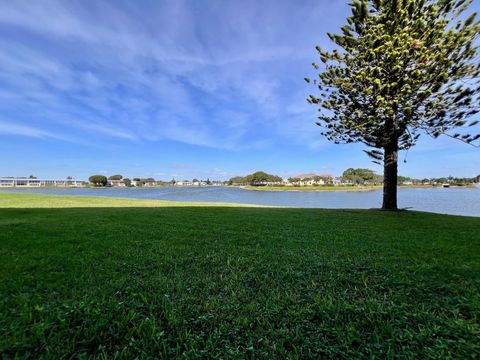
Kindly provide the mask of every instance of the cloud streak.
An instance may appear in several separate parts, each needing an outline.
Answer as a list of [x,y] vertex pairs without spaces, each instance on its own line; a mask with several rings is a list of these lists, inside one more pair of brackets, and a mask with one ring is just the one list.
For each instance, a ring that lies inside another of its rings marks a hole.
[[[307,2],[303,6],[266,2],[264,7],[258,7],[255,2],[213,2],[205,6],[193,1],[165,1],[150,8],[116,3],[43,1],[39,2],[16,1],[0,4],[0,23],[8,34],[0,44],[0,65],[4,71],[0,75],[3,88],[0,97],[10,100],[0,106],[3,115],[14,116],[23,127],[34,126],[47,134],[54,128],[100,140],[148,141],[152,142],[166,140],[207,147],[233,150],[280,142],[284,139],[315,143],[311,135],[312,118],[291,111],[287,105],[292,101],[292,88],[297,95],[302,88],[301,77],[292,68],[304,68],[308,62],[304,51],[313,44],[309,21],[314,22],[314,17],[300,23],[307,7],[319,8],[327,3]],[[284,27],[296,21],[297,32],[293,33]],[[281,125],[292,121],[296,124],[287,131]],[[268,11],[280,6],[282,11]]]
[[30,137],[35,138],[47,139],[47,138],[60,140],[63,141],[74,141],[74,139],[67,136],[56,134],[40,129],[33,127],[22,125],[20,125],[8,122],[0,121],[0,134],[1,134]]

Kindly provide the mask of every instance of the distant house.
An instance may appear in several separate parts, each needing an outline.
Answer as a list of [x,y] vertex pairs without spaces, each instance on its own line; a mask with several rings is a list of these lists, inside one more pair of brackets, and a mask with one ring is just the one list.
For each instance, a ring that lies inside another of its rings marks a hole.
[[332,184],[332,181],[334,184],[334,179],[329,175],[320,175],[313,173],[309,173],[305,174],[300,174],[291,178],[291,182],[295,185],[300,186],[314,186],[327,185],[328,183]]
[[192,181],[192,186],[205,186],[207,185],[206,181],[194,181],[193,183]]
[[107,182],[107,186],[116,187],[124,187],[126,186],[123,180],[108,180]]
[[150,187],[157,186],[157,182],[155,181],[145,181],[143,186],[148,187]]
[[194,185],[193,182],[192,182],[188,180],[184,180],[182,181],[177,181],[173,184],[176,186],[192,186]]
[[340,186],[344,184],[342,178],[340,177],[334,177],[333,180],[333,185],[336,186]]
[[131,186],[134,187],[151,187],[159,185],[160,184],[156,181],[152,179],[141,179],[137,178],[133,180],[131,180]]

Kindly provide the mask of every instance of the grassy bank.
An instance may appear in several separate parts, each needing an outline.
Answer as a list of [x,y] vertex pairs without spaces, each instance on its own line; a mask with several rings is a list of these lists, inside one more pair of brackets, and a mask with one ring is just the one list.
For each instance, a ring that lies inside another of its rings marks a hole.
[[263,207],[259,205],[250,205],[226,203],[198,202],[181,202],[173,201],[124,198],[105,197],[97,196],[74,196],[52,195],[20,193],[4,193],[0,192],[0,208],[72,208],[79,207],[83,208],[98,207],[156,207]]
[[154,358],[294,358],[354,358],[375,356],[379,358],[473,358],[480,352],[480,219],[413,212],[391,213],[376,211],[233,207],[103,198],[82,198],[0,193],[0,352],[4,357],[39,358],[83,357]]

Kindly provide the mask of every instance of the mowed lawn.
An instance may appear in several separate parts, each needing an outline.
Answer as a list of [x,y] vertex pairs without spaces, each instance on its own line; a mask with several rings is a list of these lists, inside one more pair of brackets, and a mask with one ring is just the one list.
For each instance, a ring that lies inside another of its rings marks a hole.
[[216,206],[99,198],[67,197],[0,193],[0,353],[2,358],[172,358],[237,359],[310,358],[412,358],[479,358],[480,351],[480,218],[447,216],[416,212],[393,213],[369,210],[335,210]]

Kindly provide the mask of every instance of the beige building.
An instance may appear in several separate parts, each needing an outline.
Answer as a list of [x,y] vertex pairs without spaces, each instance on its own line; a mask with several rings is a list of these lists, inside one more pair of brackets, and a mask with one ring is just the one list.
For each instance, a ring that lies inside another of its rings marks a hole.
[[124,187],[126,186],[123,180],[109,180],[108,179],[107,186],[118,187]]

